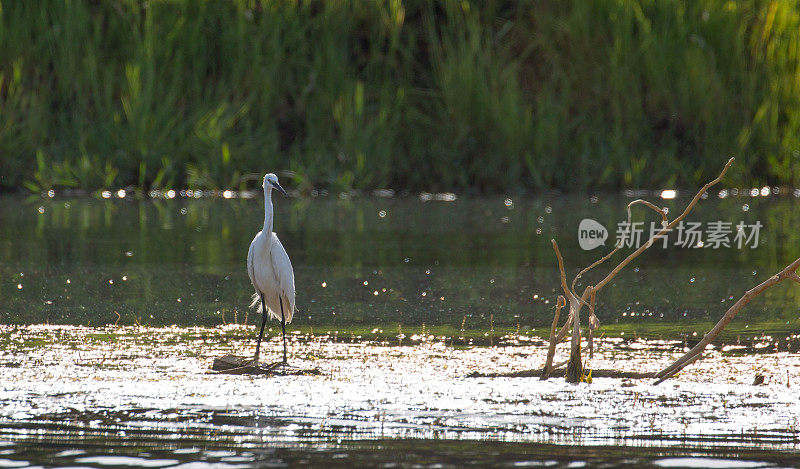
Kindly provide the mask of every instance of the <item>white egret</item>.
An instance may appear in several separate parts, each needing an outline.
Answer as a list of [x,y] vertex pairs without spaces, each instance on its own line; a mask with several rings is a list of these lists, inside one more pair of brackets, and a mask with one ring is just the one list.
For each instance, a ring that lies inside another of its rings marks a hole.
[[292,320],[295,303],[295,291],[293,269],[288,255],[277,236],[273,231],[273,212],[271,196],[273,187],[286,196],[285,190],[281,187],[275,174],[270,173],[265,175],[263,182],[265,201],[265,217],[262,231],[258,232],[251,243],[249,248],[247,261],[248,273],[255,290],[251,307],[256,307],[258,311],[262,313],[262,323],[255,352],[254,363],[258,364],[260,345],[268,315],[281,321],[283,340],[283,364],[287,362],[285,327]]

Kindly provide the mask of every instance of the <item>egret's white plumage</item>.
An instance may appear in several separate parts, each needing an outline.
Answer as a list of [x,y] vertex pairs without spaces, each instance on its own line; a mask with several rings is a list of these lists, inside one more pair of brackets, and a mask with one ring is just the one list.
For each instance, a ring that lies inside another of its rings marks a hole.
[[291,323],[294,311],[295,293],[292,265],[287,253],[275,233],[264,234],[261,230],[255,237],[251,243],[248,255],[248,272],[252,283],[255,289],[252,299],[251,307],[256,307],[258,312],[263,312],[260,297],[262,293],[270,316],[281,321],[281,299],[286,324]]
[[[273,226],[273,212],[271,196],[273,187],[286,195],[275,174],[269,173],[264,178],[263,184],[265,200],[265,218],[262,231],[258,232],[251,243],[248,253],[247,263],[248,273],[255,290],[251,307],[257,307],[259,312],[263,314],[262,326],[257,345],[255,359],[258,360],[259,348],[265,325],[267,313],[282,322],[284,343],[284,363],[286,359],[285,324],[291,322],[293,315],[295,303],[295,293],[293,269],[288,255],[277,236],[272,230]],[[268,311],[264,312],[264,305]]]

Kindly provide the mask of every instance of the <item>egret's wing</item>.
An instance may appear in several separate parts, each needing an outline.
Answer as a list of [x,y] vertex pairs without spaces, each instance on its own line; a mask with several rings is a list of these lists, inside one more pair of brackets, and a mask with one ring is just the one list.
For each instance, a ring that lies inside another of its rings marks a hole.
[[260,232],[254,238],[249,247],[247,259],[247,266],[248,274],[252,284],[256,291],[253,295],[251,301],[250,308],[255,308],[257,312],[261,313],[263,310],[261,302],[261,297],[258,290],[255,279],[255,247],[259,238]]
[[277,236],[273,233],[273,241],[270,254],[272,265],[278,284],[280,294],[283,301],[286,315],[286,323],[291,322],[295,303],[295,291],[293,269],[288,255]]
[[258,235],[254,238],[249,247],[247,258],[247,266],[248,274],[252,284],[255,286],[256,284],[255,280],[254,261],[254,255],[256,240],[258,236]]

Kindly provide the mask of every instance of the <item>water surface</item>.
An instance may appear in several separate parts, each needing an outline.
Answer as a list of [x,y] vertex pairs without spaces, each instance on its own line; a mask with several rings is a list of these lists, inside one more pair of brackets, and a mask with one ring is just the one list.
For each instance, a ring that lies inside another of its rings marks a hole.
[[[341,464],[436,463],[508,466],[527,461],[565,466],[570,462],[604,462],[615,468],[631,462],[657,464],[668,456],[713,456],[724,461],[747,456],[757,462],[786,461],[798,453],[800,402],[795,391],[800,369],[799,355],[778,351],[765,360],[762,355],[736,353],[736,348],[716,349],[679,378],[654,387],[648,380],[595,379],[591,384],[570,385],[560,379],[468,377],[474,372],[494,373],[541,367],[545,355],[541,344],[506,347],[453,347],[437,340],[410,347],[370,342],[340,343],[327,336],[291,335],[291,361],[296,367],[320,372],[309,376],[254,377],[208,373],[214,356],[252,353],[253,327],[178,328],[39,326],[5,326],[0,332],[5,341],[0,359],[3,375],[0,403],[0,440],[6,441],[8,460],[28,464],[75,464],[97,466],[175,466],[188,460],[212,463],[263,462],[286,464],[342,458]],[[589,367],[655,371],[677,357],[684,349],[669,342],[600,340]],[[277,357],[282,346],[275,335],[264,347],[264,357]],[[758,373],[768,376],[764,386],[751,384]],[[558,352],[565,357],[566,343]]]
[[[630,196],[562,196],[465,198],[452,196],[276,198],[275,228],[294,263],[299,311],[290,327],[290,360],[300,368],[320,370],[316,376],[249,377],[208,374],[212,358],[228,353],[251,354],[257,318],[247,310],[251,290],[244,265],[248,244],[263,222],[263,202],[257,197],[121,198],[0,196],[0,443],[0,466],[183,467],[232,467],[320,463],[343,466],[379,464],[578,467],[582,465],[673,467],[790,467],[798,453],[800,288],[787,284],[771,289],[745,309],[703,360],[675,379],[655,387],[646,380],[595,379],[592,384],[569,385],[559,379],[467,377],[473,372],[504,373],[541,367],[559,283],[550,239],[557,238],[572,276],[610,247]],[[744,248],[653,248],[622,272],[598,297],[599,336],[589,367],[655,372],[680,355],[707,330],[742,293],[800,256],[800,203],[796,196],[752,196],[711,193],[689,218],[700,222],[763,223],[758,245]],[[587,253],[578,246],[578,225],[583,218],[592,218],[612,231],[607,246]],[[278,356],[280,344],[274,321],[268,329],[264,357]],[[688,201],[682,195],[664,202],[673,217]],[[597,282],[611,265],[587,276],[586,282]],[[656,220],[637,211],[634,221]],[[765,385],[752,385],[757,375],[765,376]]]
[[[624,206],[633,198],[622,196],[552,196],[536,197],[440,198],[276,198],[275,228],[294,263],[299,313],[293,327],[358,331],[385,330],[396,336],[398,326],[418,330],[422,324],[447,332],[513,330],[535,333],[550,324],[559,284],[550,239],[557,238],[571,276],[612,247],[616,224],[624,220]],[[249,242],[264,222],[261,198],[226,198],[106,199],[80,198],[0,197],[0,322],[11,324],[72,324],[213,325],[256,321],[246,310],[251,290],[244,265]],[[762,223],[757,248],[683,248],[672,245],[666,250],[656,246],[629,266],[598,298],[598,315],[607,333],[634,332],[640,335],[689,336],[716,320],[740,295],[800,255],[800,200],[792,195],[767,197],[729,196],[723,199],[713,195],[696,207],[689,220],[707,224],[713,221]],[[772,289],[746,309],[730,328],[732,334],[789,334],[800,327],[800,293],[787,285]],[[588,252],[578,248],[578,224],[582,218],[594,218],[611,231],[607,246]],[[663,202],[674,216],[688,201],[680,196]],[[586,282],[599,281],[611,266],[602,266],[587,276]],[[638,209],[634,219],[648,224],[656,218]]]

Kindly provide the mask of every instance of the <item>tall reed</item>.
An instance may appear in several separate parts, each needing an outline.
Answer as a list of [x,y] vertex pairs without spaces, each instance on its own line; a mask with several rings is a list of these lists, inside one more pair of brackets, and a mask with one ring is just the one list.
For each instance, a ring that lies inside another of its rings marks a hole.
[[742,165],[731,177],[739,184],[800,184],[800,9],[797,2],[634,0],[500,2],[382,0],[373,2],[205,0],[99,1],[0,2],[0,188],[40,190],[63,185],[91,189],[132,185],[140,187],[245,187],[266,169],[289,171],[301,188],[347,189],[385,187],[412,190],[492,191],[694,185],[710,176],[725,158],[735,154]]

